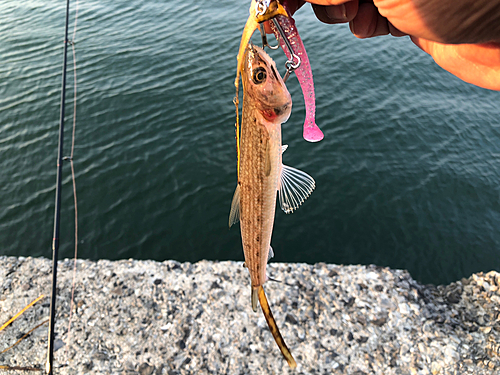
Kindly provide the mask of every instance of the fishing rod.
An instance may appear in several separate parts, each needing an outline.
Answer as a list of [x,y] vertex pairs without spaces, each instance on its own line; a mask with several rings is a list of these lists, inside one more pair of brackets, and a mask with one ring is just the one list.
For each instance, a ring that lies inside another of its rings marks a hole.
[[65,106],[66,80],[67,54],[68,38],[69,8],[70,0],[66,0],[66,7],[65,30],[64,44],[63,61],[60,116],[57,164],[56,189],[54,225],[52,249],[53,253],[52,258],[52,285],[50,309],[49,327],[48,336],[48,349],[46,367],[46,374],[53,375],[53,370],[54,344],[55,333],[54,329],[55,323],[56,303],[57,267],[59,244],[60,214],[61,208],[61,196],[63,153],[63,142],[64,128]]

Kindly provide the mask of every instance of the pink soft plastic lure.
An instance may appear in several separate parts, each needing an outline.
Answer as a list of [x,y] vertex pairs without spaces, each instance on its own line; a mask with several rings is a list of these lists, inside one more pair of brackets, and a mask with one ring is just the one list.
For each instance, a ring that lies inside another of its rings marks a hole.
[[[275,18],[283,30],[285,35],[292,47],[294,52],[301,60],[301,65],[294,71],[299,82],[303,93],[306,110],[306,116],[303,128],[303,135],[304,139],[310,142],[318,142],[324,138],[324,134],[316,124],[315,119],[315,97],[313,77],[308,57],[305,48],[299,35],[293,18],[281,15],[277,15]],[[289,60],[293,60],[291,54],[280,35],[273,22],[269,22],[271,28],[279,43]],[[287,10],[286,1],[283,1],[283,5],[288,14],[292,14]]]

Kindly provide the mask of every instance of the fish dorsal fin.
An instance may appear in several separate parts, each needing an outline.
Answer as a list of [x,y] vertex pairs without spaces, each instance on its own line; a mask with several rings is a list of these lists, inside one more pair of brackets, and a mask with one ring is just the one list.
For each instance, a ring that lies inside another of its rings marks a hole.
[[282,154],[287,150],[288,146],[289,145],[282,145],[281,148],[281,152]]
[[229,227],[230,227],[234,224],[238,223],[240,219],[240,186],[238,185],[234,193],[232,201],[230,213],[229,218]]
[[309,196],[315,188],[315,180],[306,173],[295,168],[284,165],[282,165],[282,170],[279,185],[279,197],[280,205],[283,211],[288,214],[294,212]]

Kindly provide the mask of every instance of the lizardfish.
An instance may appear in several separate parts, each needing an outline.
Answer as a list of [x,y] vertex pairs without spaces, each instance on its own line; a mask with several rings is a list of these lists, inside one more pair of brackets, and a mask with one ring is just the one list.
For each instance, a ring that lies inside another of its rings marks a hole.
[[[303,93],[306,110],[306,115],[303,127],[303,135],[304,139],[310,142],[318,142],[324,138],[323,133],[317,125],[315,121],[315,109],[316,111],[314,85],[312,71],[306,51],[295,24],[287,5],[287,0],[283,0],[283,6],[287,14],[276,14],[274,19],[278,22],[284,32],[285,36],[292,47],[294,52],[301,60],[300,66],[294,71],[300,84]],[[271,28],[281,47],[290,61],[293,61],[292,54],[286,46],[285,42],[281,36],[273,22],[269,22]]]
[[297,209],[312,192],[315,187],[315,180],[306,173],[282,164],[282,153],[287,147],[282,145],[281,124],[289,118],[292,106],[291,97],[281,77],[278,73],[274,61],[261,48],[248,44],[243,54],[241,74],[243,93],[241,135],[237,136],[238,162],[238,184],[233,197],[228,226],[240,222],[242,241],[246,266],[249,270],[251,281],[251,299],[253,311],[257,311],[257,300],[259,301],[272,334],[288,364],[293,368],[297,365],[283,340],[272,315],[262,286],[267,279],[266,266],[272,250],[270,245],[276,206],[276,200],[278,194],[281,207],[287,214]]

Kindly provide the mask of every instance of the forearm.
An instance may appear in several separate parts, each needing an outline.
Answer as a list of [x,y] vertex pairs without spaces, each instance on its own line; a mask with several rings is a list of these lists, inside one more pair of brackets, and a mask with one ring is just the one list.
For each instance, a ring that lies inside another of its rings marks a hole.
[[[352,33],[359,38],[370,38],[376,36],[390,34],[396,36],[410,35],[415,44],[431,55],[441,67],[465,81],[487,89],[500,90],[500,0],[306,0],[313,3],[315,14],[322,22],[329,23],[349,22]],[[303,0],[282,0],[290,2],[292,12],[303,4]]]
[[[492,41],[500,41],[500,0],[411,0],[417,13],[421,18],[426,27],[436,36],[435,41],[452,44],[473,43],[484,43]],[[380,3],[388,2],[383,0]]]

